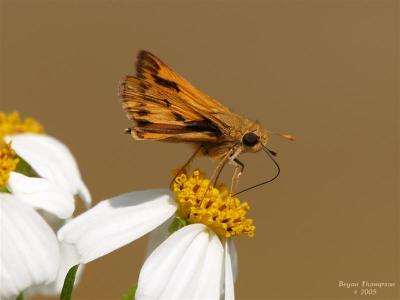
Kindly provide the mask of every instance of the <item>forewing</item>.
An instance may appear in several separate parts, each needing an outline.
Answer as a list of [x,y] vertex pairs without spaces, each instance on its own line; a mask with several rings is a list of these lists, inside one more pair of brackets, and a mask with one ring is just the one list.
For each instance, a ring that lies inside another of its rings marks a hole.
[[232,115],[229,109],[220,103],[200,91],[178,74],[170,68],[158,58],[154,55],[146,51],[140,51],[137,58],[137,64],[136,69],[138,78],[157,86],[162,90],[168,93],[173,93],[177,95],[181,103],[204,118],[209,120],[223,132],[229,130],[232,124],[229,124],[227,116]]
[[205,118],[182,101],[178,94],[172,91],[163,89],[158,85],[149,81],[144,78],[140,79],[132,76],[126,76],[120,86],[120,95],[122,99],[122,104],[124,109],[127,113],[128,118],[136,122],[137,125],[131,129],[132,136],[136,139],[152,139],[182,142],[189,142],[218,141],[221,134],[218,128],[209,120]]

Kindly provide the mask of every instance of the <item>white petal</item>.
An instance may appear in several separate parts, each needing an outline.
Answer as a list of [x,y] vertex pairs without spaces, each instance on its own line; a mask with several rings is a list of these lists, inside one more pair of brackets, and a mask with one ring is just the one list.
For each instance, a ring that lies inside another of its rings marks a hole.
[[0,298],[14,297],[29,286],[54,280],[56,276],[59,262],[59,246],[55,235],[52,230],[38,214],[34,209],[20,201],[15,196],[8,194],[0,193],[0,221],[1,225],[0,230],[0,279],[1,285]]
[[228,239],[228,250],[230,255],[232,267],[233,277],[235,282],[236,282],[238,274],[238,257],[236,248],[235,243],[234,243],[232,238]]
[[73,195],[64,189],[44,178],[39,178],[29,177],[19,173],[11,172],[8,186],[13,194],[20,200],[30,205],[35,208],[43,209],[54,214],[58,217],[64,219],[71,216],[75,207],[74,199]]
[[171,197],[168,190],[162,189],[127,193],[108,200],[103,201],[91,209],[74,219],[59,230],[58,235],[59,239],[68,243],[76,245],[78,252],[81,257],[79,262],[86,263],[111,252],[131,242],[147,233],[157,227],[164,222],[174,214],[176,210],[176,203]]
[[[55,296],[60,294],[63,286],[66,275],[71,267],[79,264],[79,256],[77,251],[74,246],[67,244],[63,242],[59,242],[60,252],[60,262],[57,275],[55,280],[50,283],[34,286],[24,291],[24,296],[33,296],[39,294],[49,296]],[[53,231],[57,232],[66,222],[66,221],[58,218],[52,214],[42,211],[38,212],[44,220],[50,225]],[[82,273],[85,267],[83,264],[80,264],[75,279],[75,286],[79,281]],[[71,219],[67,221],[68,223]]]
[[[233,267],[235,258],[232,256],[232,248],[234,248],[234,245],[232,239],[227,239],[229,240],[225,240],[224,246],[225,254],[225,263],[224,261],[225,269],[225,282],[224,286],[225,296],[225,300],[230,300],[235,298],[234,289],[234,282]],[[236,252],[234,249],[233,251]]]
[[79,178],[78,187],[77,185],[78,194],[81,200],[84,202],[85,206],[87,209],[91,207],[92,202],[91,195],[87,187],[84,183],[81,178]]
[[12,140],[12,146],[20,157],[29,163],[40,176],[49,180],[57,184],[71,192],[73,194],[81,194],[85,204],[90,203],[91,199],[86,187],[81,178],[80,173],[75,160],[73,156],[66,146],[59,141],[52,137],[44,134],[35,134],[26,133],[7,136],[4,138],[7,142]]
[[[60,294],[64,283],[65,278],[70,268],[75,265],[79,263],[79,258],[78,254],[76,250],[73,246],[60,242],[60,263],[58,271],[56,278],[53,282],[47,284],[43,284],[36,286],[30,288],[24,292],[24,296],[30,295],[31,296],[38,294],[48,296],[55,296]],[[85,265],[80,265],[76,274],[75,285],[79,282],[82,273]]]
[[138,299],[219,299],[222,289],[223,267],[223,260],[224,252],[223,247],[218,237],[203,224],[193,224],[185,227],[175,232],[165,241],[148,257],[143,266],[139,278],[138,287],[135,298]]

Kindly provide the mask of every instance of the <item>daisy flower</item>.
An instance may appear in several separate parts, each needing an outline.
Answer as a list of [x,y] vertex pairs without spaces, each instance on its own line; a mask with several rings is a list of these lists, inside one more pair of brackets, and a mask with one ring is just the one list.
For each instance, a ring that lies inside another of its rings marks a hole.
[[[36,190],[40,187],[63,195],[69,201],[59,201],[56,205],[53,200],[49,201],[41,200],[48,205],[52,205],[57,210],[57,214],[71,215],[74,209],[74,200],[73,195],[78,195],[84,202],[89,207],[92,199],[86,186],[83,182],[77,165],[73,156],[66,146],[56,139],[44,133],[43,127],[35,119],[27,118],[22,121],[17,112],[6,114],[0,111],[0,141],[7,143],[12,142],[12,147],[15,151],[22,162],[27,164],[21,164],[22,171],[29,169],[35,172],[29,176],[21,176],[11,173],[9,181],[9,186],[14,192],[25,198],[25,194],[29,194],[25,189],[29,189],[34,185]],[[37,201],[33,201],[32,205],[36,205]]]
[[[210,182],[197,169],[192,175],[181,174],[174,180],[171,193],[168,189],[151,190],[127,193],[101,202],[60,229],[58,235],[60,240],[75,245],[80,256],[80,263],[87,263],[111,252],[158,228],[155,232],[159,239],[164,240],[156,248],[147,258],[140,272],[135,299],[220,299],[222,294],[227,299],[234,299],[234,279],[236,271],[236,254],[232,238],[236,236],[253,236],[255,228],[251,219],[245,218],[250,206],[246,203],[241,203],[238,198],[230,197],[226,186],[208,187]],[[169,235],[166,228],[173,233]],[[153,243],[159,244],[159,240]]]
[[60,292],[65,275],[70,267],[77,263],[77,253],[73,247],[61,243],[57,240],[55,232],[71,217],[75,207],[74,195],[80,195],[86,205],[90,205],[91,199],[90,195],[80,176],[75,160],[65,145],[53,138],[43,133],[43,128],[36,120],[29,118],[22,121],[17,113],[7,114],[0,112],[0,192],[1,218],[0,233],[1,241],[0,266],[1,270],[0,277],[1,286],[0,295],[1,299],[15,298],[21,291],[26,294],[39,293],[50,295],[55,295]]

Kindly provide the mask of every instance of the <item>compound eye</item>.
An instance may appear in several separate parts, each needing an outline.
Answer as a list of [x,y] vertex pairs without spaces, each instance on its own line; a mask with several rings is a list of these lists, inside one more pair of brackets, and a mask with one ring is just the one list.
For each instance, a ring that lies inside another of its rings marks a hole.
[[259,140],[259,136],[252,132],[249,132],[245,134],[242,139],[243,144],[247,146],[253,146],[257,144],[258,144]]

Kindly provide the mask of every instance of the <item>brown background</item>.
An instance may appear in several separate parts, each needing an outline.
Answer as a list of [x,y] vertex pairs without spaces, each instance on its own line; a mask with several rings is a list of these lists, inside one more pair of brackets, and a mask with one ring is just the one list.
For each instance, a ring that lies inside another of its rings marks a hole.
[[[338,281],[358,281],[399,282],[399,236],[398,175],[399,171],[398,132],[399,1],[374,0],[346,1],[113,1],[9,1],[1,0],[1,111],[19,110],[23,116],[33,116],[42,121],[48,132],[65,142],[77,157],[82,172],[96,202],[113,195],[132,190],[168,186],[171,170],[177,167],[190,155],[191,149],[184,145],[134,141],[122,132],[129,124],[121,110],[117,95],[118,80],[125,74],[133,74],[135,55],[139,49],[151,50],[201,89],[243,115],[259,120],[270,130],[293,133],[298,139],[294,144],[276,137],[270,141],[270,147],[279,153],[282,174],[277,182],[242,195],[253,204],[251,214],[257,226],[255,238],[237,238],[240,269],[236,286],[238,299],[334,299],[357,298],[350,290],[337,288]],[[116,299],[136,282],[145,251],[146,237],[128,246],[89,264],[79,286],[74,292],[74,299]],[[271,164],[263,153],[242,157],[247,166],[240,187],[255,183],[273,174]],[[400,297],[398,288],[380,289],[374,299]]]

